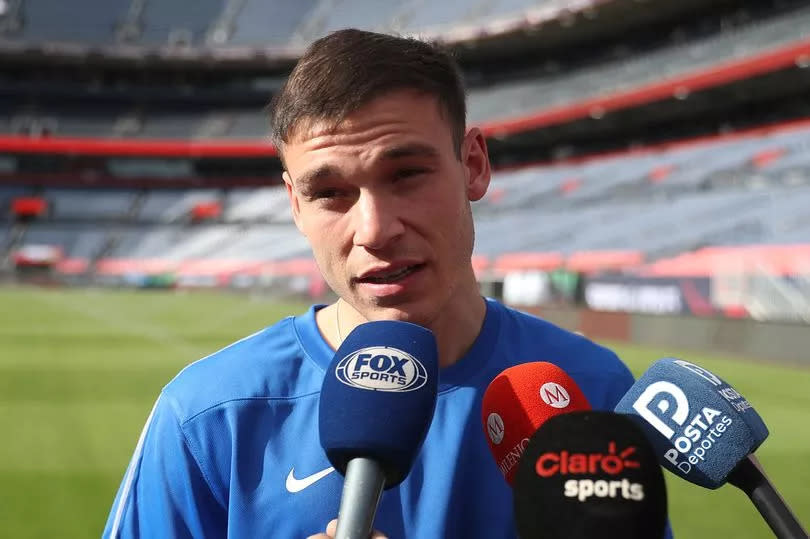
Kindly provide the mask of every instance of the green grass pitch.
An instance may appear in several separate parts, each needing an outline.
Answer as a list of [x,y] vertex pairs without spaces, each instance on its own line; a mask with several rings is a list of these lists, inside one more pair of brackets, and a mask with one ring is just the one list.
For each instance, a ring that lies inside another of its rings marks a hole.
[[[47,537],[82,538],[99,536],[117,488],[145,420],[161,387],[183,366],[290,313],[300,312],[305,306],[250,299],[246,296],[212,293],[121,292],[85,290],[45,291],[22,288],[0,288],[0,520],[3,538]],[[766,420],[772,434],[758,453],[765,469],[804,524],[810,523],[810,371],[699,354],[622,345],[612,346],[638,375],[656,358],[677,354],[718,372],[746,395]],[[667,473],[670,513],[676,535],[681,538],[733,537],[737,539],[773,537],[746,497],[730,485],[713,492],[693,486]]]

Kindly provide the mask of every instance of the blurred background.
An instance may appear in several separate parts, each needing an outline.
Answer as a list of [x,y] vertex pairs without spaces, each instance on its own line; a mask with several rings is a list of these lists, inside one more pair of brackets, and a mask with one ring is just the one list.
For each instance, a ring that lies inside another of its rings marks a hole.
[[[0,521],[7,537],[98,537],[139,434],[159,390],[185,365],[278,319],[332,298],[291,219],[276,152],[267,139],[266,105],[308,43],[335,29],[353,27],[418,36],[445,44],[457,56],[468,82],[469,122],[484,129],[495,171],[489,195],[473,206],[477,225],[474,264],[483,292],[612,346],[638,375],[658,357],[678,355],[713,370],[738,388],[761,413],[772,433],[757,455],[803,523],[810,524],[810,356],[810,1],[790,0],[75,0],[0,0]],[[773,536],[743,494],[728,487],[708,492],[667,474],[675,536],[756,538]]]

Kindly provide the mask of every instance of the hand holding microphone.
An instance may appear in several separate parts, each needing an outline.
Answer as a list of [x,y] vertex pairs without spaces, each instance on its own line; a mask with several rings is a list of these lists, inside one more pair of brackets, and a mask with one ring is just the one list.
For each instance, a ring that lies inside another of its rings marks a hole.
[[[310,536],[306,539],[334,539],[336,534],[337,526],[337,519],[333,519],[333,520],[329,522],[324,533],[320,533]],[[381,531],[373,530],[370,535],[369,539],[388,539]]]
[[391,321],[377,321],[358,325],[343,341],[326,373],[320,395],[319,412],[320,441],[330,462],[345,478],[335,533],[335,539],[367,539],[371,533],[374,518],[383,490],[396,486],[408,475],[430,425],[436,404],[438,388],[438,354],[434,335],[427,329],[410,323]]
[[654,363],[639,379],[617,405],[616,411],[628,415],[641,427],[655,448],[656,454],[662,465],[681,478],[706,488],[716,489],[728,482],[744,491],[749,497],[779,539],[806,539],[808,535],[756,462],[752,454],[762,444],[769,434],[764,422],[746,399],[726,382],[700,366],[679,359],[665,358]]

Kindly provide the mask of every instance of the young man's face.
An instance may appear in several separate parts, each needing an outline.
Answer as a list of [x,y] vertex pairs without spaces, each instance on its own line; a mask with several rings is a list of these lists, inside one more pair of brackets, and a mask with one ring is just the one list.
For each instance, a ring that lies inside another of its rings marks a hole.
[[283,148],[287,171],[285,178],[296,225],[309,240],[321,272],[330,286],[368,320],[392,319],[404,320],[428,326],[441,314],[451,312],[477,291],[470,261],[473,243],[473,225],[469,201],[481,199],[489,185],[490,172],[484,139],[477,129],[470,130],[462,143],[460,160],[457,154],[449,123],[441,113],[435,98],[410,92],[396,92],[379,97],[350,115],[334,129],[319,123],[299,130]]

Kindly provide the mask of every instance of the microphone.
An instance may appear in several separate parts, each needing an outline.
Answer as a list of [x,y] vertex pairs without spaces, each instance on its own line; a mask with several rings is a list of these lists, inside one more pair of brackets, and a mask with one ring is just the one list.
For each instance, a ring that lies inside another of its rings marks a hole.
[[752,454],[770,434],[762,419],[747,400],[729,384],[704,368],[680,359],[664,358],[653,364],[638,380],[616,406],[616,412],[627,414],[642,428],[654,447],[661,464],[675,474],[704,488],[715,489],[728,482],[745,492],[779,539],[808,538],[806,532],[761,469]]
[[359,325],[343,340],[326,372],[319,401],[319,428],[320,442],[330,463],[345,477],[335,539],[367,539],[372,531],[374,518],[383,490],[399,485],[407,476],[426,435],[434,413],[438,390],[438,353],[435,338],[432,331],[411,323],[394,321],[376,321]]
[[495,377],[484,393],[482,404],[482,423],[490,449],[500,470],[508,483],[512,484],[518,462],[533,433],[550,417],[572,411],[589,410],[591,406],[579,387],[562,369],[548,362],[530,362],[508,368]]
[[640,428],[626,416],[604,411],[582,411],[550,417],[532,436],[520,460],[514,483],[514,506],[517,531],[522,539],[542,538],[547,539],[661,539],[665,536],[667,521],[667,498],[664,478],[653,449]]

